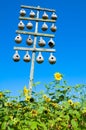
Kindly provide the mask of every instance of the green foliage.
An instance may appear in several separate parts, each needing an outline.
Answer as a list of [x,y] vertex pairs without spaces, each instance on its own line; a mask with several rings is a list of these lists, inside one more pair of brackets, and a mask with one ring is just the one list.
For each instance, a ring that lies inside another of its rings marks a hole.
[[[19,97],[11,97],[10,95],[10,91],[8,91],[0,92],[0,130],[86,130],[86,85],[77,85],[72,87],[67,85],[66,81],[63,81],[63,83],[59,81],[54,81],[48,84],[45,84],[46,91],[35,92],[35,91],[32,92],[32,96],[29,95],[29,91],[28,91],[25,88],[25,96],[23,92],[22,93]],[[35,84],[34,83],[35,88],[39,83],[38,81],[35,86]],[[28,93],[28,95],[27,96],[27,91]]]

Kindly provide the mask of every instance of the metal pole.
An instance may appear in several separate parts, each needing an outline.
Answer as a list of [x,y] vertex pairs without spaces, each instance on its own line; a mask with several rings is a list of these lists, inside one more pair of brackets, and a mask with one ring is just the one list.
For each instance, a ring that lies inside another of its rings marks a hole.
[[[32,60],[31,64],[30,77],[29,84],[30,96],[32,92],[33,81],[34,77],[34,68],[35,60],[36,52],[32,51]],[[35,50],[36,46],[37,36],[34,36],[34,45],[33,47]],[[38,31],[38,21],[36,21],[35,29],[35,33],[39,32]],[[37,11],[37,18],[39,18],[39,11]],[[38,7],[39,7],[39,6],[38,5]]]

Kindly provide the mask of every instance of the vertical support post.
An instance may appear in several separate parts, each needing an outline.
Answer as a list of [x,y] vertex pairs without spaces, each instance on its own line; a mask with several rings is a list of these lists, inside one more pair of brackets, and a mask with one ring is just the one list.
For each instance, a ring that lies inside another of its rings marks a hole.
[[[34,70],[35,60],[36,52],[32,51],[32,59],[30,72],[30,76],[29,85],[30,94],[31,96],[33,83],[34,77]],[[36,48],[37,36],[34,36],[34,43],[33,48],[35,49]],[[38,21],[36,21],[35,29],[35,33],[39,32],[38,31]],[[39,18],[39,10],[37,10],[37,18]],[[38,5],[38,7],[39,7],[39,6]]]

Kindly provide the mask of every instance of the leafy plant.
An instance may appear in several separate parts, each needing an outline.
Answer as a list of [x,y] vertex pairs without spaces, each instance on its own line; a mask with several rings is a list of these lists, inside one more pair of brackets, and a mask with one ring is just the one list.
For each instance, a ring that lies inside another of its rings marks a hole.
[[[28,90],[25,86],[24,89],[19,97],[14,97],[10,96],[10,91],[8,91],[0,92],[0,130],[86,130],[86,85],[81,85],[71,86],[67,85],[66,81],[60,82],[60,81],[62,78],[60,73],[57,73],[58,75],[55,74],[55,79],[54,81],[49,83],[50,84],[45,84],[45,91],[35,92],[37,91],[32,91],[32,95],[30,95],[30,90]],[[36,88],[35,84],[34,85]]]

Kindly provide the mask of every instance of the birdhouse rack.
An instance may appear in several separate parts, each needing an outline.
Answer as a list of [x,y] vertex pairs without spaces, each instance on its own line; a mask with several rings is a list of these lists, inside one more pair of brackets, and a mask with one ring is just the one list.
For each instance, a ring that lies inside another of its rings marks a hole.
[[[57,19],[56,11],[53,9],[42,8],[39,6],[35,7],[31,6],[21,5],[20,15],[19,18],[20,22],[18,24],[18,30],[16,30],[17,36],[15,38],[15,42],[19,44],[21,43],[23,39],[22,38],[22,34],[24,35],[28,35],[28,39],[27,37],[26,42],[28,46],[29,47],[14,47],[15,53],[13,56],[13,60],[17,62],[20,60],[20,56],[18,52],[19,51],[26,51],[26,53],[23,58],[23,60],[26,62],[30,62],[31,60],[31,67],[30,74],[29,85],[30,93],[32,90],[34,75],[34,67],[35,61],[40,64],[44,62],[44,58],[42,54],[42,52],[50,52],[50,56],[48,60],[50,64],[55,64],[56,62],[56,57],[52,54],[57,50],[53,49],[55,43],[53,39],[55,36],[55,34],[51,34],[57,30],[57,28],[55,24]],[[48,44],[50,48],[45,48],[47,43],[46,42],[44,39],[44,37],[50,38]],[[41,23],[42,23],[41,32],[39,32],[38,28],[38,24]],[[29,9],[30,12],[29,15],[27,14],[26,9]],[[29,51],[32,51],[32,58],[29,54]],[[45,33],[43,32],[47,32],[48,29],[50,29],[50,35],[49,33]],[[41,12],[42,10],[42,16],[40,17],[39,13]],[[27,23],[25,26],[24,21],[25,19],[27,22]],[[33,33],[33,27],[35,26],[35,30]],[[33,45],[32,49],[31,47],[30,49],[29,45]],[[36,58],[36,52],[38,52],[38,56]],[[51,26],[49,27],[48,23],[51,23]],[[33,23],[33,21],[35,21],[35,25]],[[40,38],[39,41],[36,39]],[[50,12],[49,14],[48,16],[48,12]],[[34,38],[30,37],[33,36]],[[29,30],[31,30],[32,28],[32,31]],[[38,42],[38,47],[37,45]],[[51,12],[51,16],[50,14]]]

